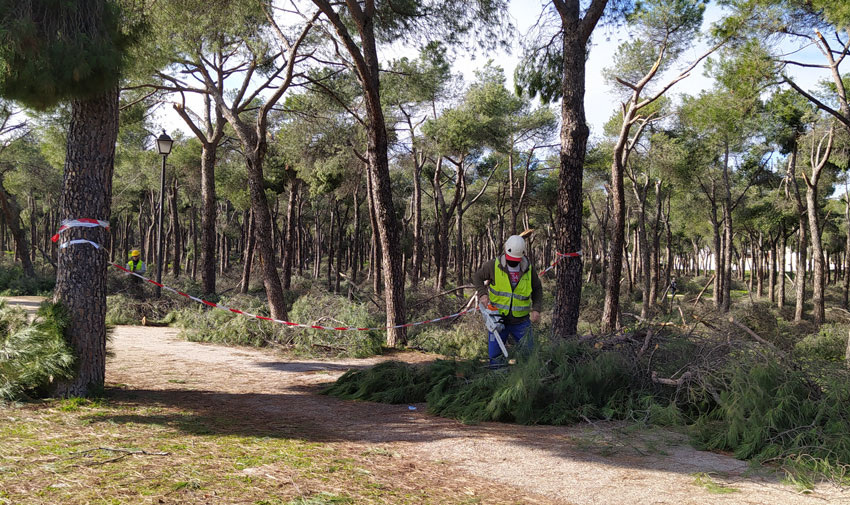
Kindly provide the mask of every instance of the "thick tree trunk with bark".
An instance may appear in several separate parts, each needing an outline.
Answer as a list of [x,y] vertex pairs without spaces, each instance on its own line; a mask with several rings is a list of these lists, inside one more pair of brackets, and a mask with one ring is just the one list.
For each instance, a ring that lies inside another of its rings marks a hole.
[[[106,348],[106,282],[107,250],[84,243],[78,243],[59,249],[57,274],[54,301],[61,303],[69,310],[71,320],[66,334],[75,353],[78,364],[74,378],[56,383],[54,393],[60,397],[83,396],[100,391],[104,384]],[[71,106],[71,120],[68,132],[61,201],[61,219],[91,218],[109,221],[111,208],[113,164],[118,128],[118,88],[87,100],[73,100]],[[62,233],[61,242],[66,243],[75,239],[84,239],[105,245],[109,232],[101,227],[91,228],[72,228]]]
[[256,249],[259,255],[262,276],[272,318],[284,320],[288,318],[282,287],[277,270],[277,263],[274,246],[272,239],[272,225],[270,212],[265,193],[262,165],[266,149],[266,139],[256,139],[259,141],[254,145],[255,151],[247,154],[246,159],[248,171],[248,183],[251,200],[255,226]]
[[[807,188],[806,195],[806,204],[811,238],[814,273],[813,280],[813,320],[816,325],[821,325],[825,320],[825,305],[824,300],[825,278],[825,272],[824,252],[822,247],[821,230],[818,214],[817,200],[818,196],[818,185],[821,172],[829,158],[831,152],[834,132],[831,128],[828,135],[821,140],[816,149],[813,147],[811,159],[812,174],[810,178],[805,178]],[[824,140],[828,140],[825,150],[821,151],[821,145]]]
[[721,311],[725,313],[730,310],[731,296],[732,248],[732,243],[733,235],[731,185],[729,178],[729,149],[727,144],[725,152],[723,170],[724,192],[724,202],[722,207],[724,220],[723,227],[724,231],[723,244],[723,255],[724,259],[723,266],[722,298]]
[[175,278],[179,278],[181,273],[182,243],[183,243],[182,230],[179,221],[178,196],[178,182],[176,176],[169,191],[169,208],[172,232],[173,252],[172,271]]
[[811,237],[813,264],[813,320],[816,325],[822,324],[825,319],[824,290],[824,259],[821,241],[820,230],[820,225],[817,213],[817,190],[816,186],[809,186],[807,192],[806,197],[809,231]]
[[656,203],[652,240],[652,245],[650,253],[651,257],[650,262],[650,281],[648,302],[645,304],[647,307],[647,314],[643,315],[644,319],[649,316],[649,309],[656,304],[659,292],[660,270],[660,232],[662,212],[661,181],[657,180],[654,186]]
[[845,185],[845,219],[848,224],[847,235],[845,244],[843,288],[843,307],[846,309],[850,308],[848,297],[850,294],[850,195],[847,191],[847,185]]
[[292,271],[292,266],[295,253],[296,232],[297,226],[296,217],[298,193],[300,182],[298,178],[293,178],[290,184],[288,199],[286,221],[286,230],[283,235],[282,282],[282,289],[289,290],[291,285]]
[[786,259],[787,237],[785,233],[784,225],[780,233],[780,238],[778,260],[778,270],[777,274],[779,283],[777,298],[777,306],[780,310],[784,308],[785,300],[785,265]]
[[201,236],[200,255],[196,249],[196,257],[199,257],[201,274],[201,287],[204,294],[209,295],[214,294],[216,289],[216,232],[215,228],[216,220],[216,199],[214,175],[216,160],[216,145],[204,143],[201,158]]
[[798,213],[798,259],[795,272],[795,314],[794,321],[798,322],[802,320],[803,314],[805,293],[808,238],[807,236],[808,224],[806,218],[806,208],[803,204],[798,185],[796,181],[796,162],[797,150],[795,145],[789,154],[788,163],[787,175],[793,190]]
[[[562,93],[560,147],[560,168],[555,232],[557,252],[565,253],[581,251],[583,167],[589,130],[586,121],[584,105],[585,85],[585,64],[587,57],[587,42],[608,1],[594,0],[587,10],[584,19],[580,18],[579,2],[556,3],[562,26],[563,74],[561,84]],[[581,293],[582,271],[582,262],[580,258],[565,258],[555,270],[556,285],[553,318],[553,334],[555,338],[567,339],[576,337]]]
[[[399,225],[397,220],[392,199],[392,188],[389,172],[387,131],[380,96],[380,62],[377,54],[374,23],[374,3],[368,2],[362,7],[356,2],[346,3],[359,36],[359,44],[355,41],[344,22],[331,4],[325,0],[313,0],[325,16],[330,20],[342,42],[354,61],[356,73],[362,87],[367,117],[367,153],[377,227],[384,269],[387,327],[403,324],[405,320],[404,278]],[[406,343],[406,332],[404,328],[389,328],[387,334],[387,345],[393,347]]]
[[246,240],[242,278],[240,284],[240,293],[247,294],[249,290],[251,271],[253,261],[255,238],[254,230],[255,226],[253,215],[250,211],[246,225]]

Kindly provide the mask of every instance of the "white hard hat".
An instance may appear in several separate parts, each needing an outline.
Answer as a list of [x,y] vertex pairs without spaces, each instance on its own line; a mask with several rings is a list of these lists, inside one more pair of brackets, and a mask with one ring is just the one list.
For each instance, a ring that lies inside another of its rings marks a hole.
[[525,254],[526,250],[526,242],[520,235],[512,235],[507,240],[504,245],[506,260],[515,261],[520,261]]

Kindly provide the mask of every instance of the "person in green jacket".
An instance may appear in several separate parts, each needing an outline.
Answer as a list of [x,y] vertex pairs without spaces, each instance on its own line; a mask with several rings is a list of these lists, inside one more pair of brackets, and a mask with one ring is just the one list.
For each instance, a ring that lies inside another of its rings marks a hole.
[[[512,235],[504,244],[504,254],[485,263],[471,278],[481,302],[490,307],[497,309],[506,328],[501,336],[506,339],[510,335],[517,343],[517,347],[526,353],[533,348],[533,339],[532,324],[539,321],[542,302],[542,285],[537,273],[526,256],[526,240],[518,235]],[[491,366],[498,366],[503,363],[500,348],[492,332],[488,332],[488,352]]]

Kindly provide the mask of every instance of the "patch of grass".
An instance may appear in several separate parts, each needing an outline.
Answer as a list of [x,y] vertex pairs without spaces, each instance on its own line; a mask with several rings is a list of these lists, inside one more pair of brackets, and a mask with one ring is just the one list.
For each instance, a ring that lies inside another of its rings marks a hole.
[[738,489],[715,482],[709,474],[705,472],[699,472],[701,473],[691,474],[695,477],[693,483],[698,486],[702,487],[712,494],[731,494],[739,491]]
[[332,505],[354,503],[349,497],[335,495],[333,494],[324,492],[308,497],[302,497],[286,502],[286,505]]
[[[132,400],[129,392],[112,390],[104,400],[67,399],[0,408],[0,505],[23,503],[35,505],[106,503],[208,503],[392,503],[396,504],[441,503],[452,505],[464,503],[463,491],[470,484],[465,481],[456,482],[425,462],[417,462],[415,471],[400,469],[391,447],[345,442],[312,441],[275,426],[277,419],[225,411],[222,404],[209,405],[209,398],[195,403],[190,398],[159,404],[165,393],[155,393],[157,400],[137,392]],[[502,497],[503,490],[491,490],[483,484],[478,490],[490,493],[491,503],[503,504],[517,501]],[[133,450],[133,455],[104,448]]]
[[101,398],[91,398],[73,397],[59,401],[58,410],[65,412],[72,412],[77,411],[83,408],[99,408],[105,406],[105,399]]

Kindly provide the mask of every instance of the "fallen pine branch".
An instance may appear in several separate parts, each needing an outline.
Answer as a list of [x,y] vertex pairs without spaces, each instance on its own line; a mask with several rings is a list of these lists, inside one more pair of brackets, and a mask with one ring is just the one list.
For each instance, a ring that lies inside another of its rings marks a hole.
[[143,450],[124,449],[120,448],[100,447],[96,448],[90,449],[74,452],[70,454],[75,455],[84,455],[93,452],[101,450],[102,451],[123,453],[127,455],[145,455],[166,456],[172,454],[168,452],[150,452]]
[[729,316],[729,322],[743,330],[754,339],[760,343],[769,347],[775,352],[784,358],[787,358],[787,355],[773,344],[763,338],[757,334],[752,330],[745,325],[735,320],[733,316]]
[[656,371],[652,371],[651,378],[652,382],[660,384],[672,386],[679,387],[687,381],[692,377],[692,372],[686,372],[681,376],[677,379],[663,378],[658,377]]
[[647,349],[648,347],[653,334],[651,329],[648,329],[642,346],[638,352],[636,357],[640,358],[644,353]]
[[449,294],[459,290],[468,289],[474,288],[474,285],[468,284],[444,291],[428,298],[428,299],[422,301],[412,306],[414,308],[424,304],[434,299],[435,298]]
[[695,302],[694,303],[694,308],[696,307],[705,291],[706,291],[708,287],[714,280],[716,276],[716,272],[708,281],[704,287],[702,289],[698,295]]

